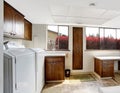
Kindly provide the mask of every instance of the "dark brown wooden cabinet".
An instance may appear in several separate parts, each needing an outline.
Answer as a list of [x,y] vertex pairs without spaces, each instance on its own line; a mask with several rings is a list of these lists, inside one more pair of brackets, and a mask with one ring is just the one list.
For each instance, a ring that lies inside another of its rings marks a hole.
[[63,56],[46,56],[45,59],[45,78],[46,82],[53,81],[60,81],[64,80],[65,76],[64,72],[65,70],[65,57]]
[[24,38],[24,15],[23,15],[11,6],[6,2],[4,2],[4,35],[10,37],[8,36],[15,38]]
[[94,71],[99,75],[102,77],[114,77],[114,61],[112,60],[100,60],[96,58],[94,58]]
[[9,7],[7,3],[4,3],[4,33],[9,33],[13,32],[13,9],[10,7]]
[[32,23],[25,19],[24,20],[24,39],[27,40],[32,40]]
[[24,16],[18,12],[16,11],[14,11],[15,16],[14,14],[15,18],[14,16],[14,24],[13,24],[15,28],[14,27],[15,34],[16,32],[16,37],[20,38],[24,38]]
[[79,27],[73,27],[73,68],[74,70],[83,69],[83,28]]
[[118,61],[118,70],[120,70],[120,61]]

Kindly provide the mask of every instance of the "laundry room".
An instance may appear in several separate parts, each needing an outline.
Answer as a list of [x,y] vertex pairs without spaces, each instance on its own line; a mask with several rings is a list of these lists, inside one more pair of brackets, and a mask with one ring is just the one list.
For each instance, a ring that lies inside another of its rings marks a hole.
[[0,32],[0,62],[0,66],[1,71],[0,82],[2,89],[0,86],[0,93],[63,93],[114,93],[120,93],[120,24],[120,11],[119,0],[115,1],[104,0],[98,1],[100,0],[62,0],[58,1],[54,0],[38,0],[36,1],[32,0],[26,1],[28,0],[2,0],[2,2],[0,1],[0,11],[3,15],[0,14],[0,21],[2,29]]

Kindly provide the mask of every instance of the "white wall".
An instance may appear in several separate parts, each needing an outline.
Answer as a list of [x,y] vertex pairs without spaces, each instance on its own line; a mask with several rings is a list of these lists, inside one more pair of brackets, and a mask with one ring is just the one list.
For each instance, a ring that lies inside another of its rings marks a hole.
[[3,93],[3,47],[2,49],[3,45],[3,0],[0,0],[0,93]]
[[25,47],[30,48],[39,48],[46,49],[47,45],[47,25],[43,24],[33,24],[32,27],[32,41],[20,39],[15,39],[4,37],[4,40],[8,40],[16,43],[25,45]]
[[35,48],[39,48],[46,49],[47,45],[46,47],[47,41],[47,25],[43,24],[33,24],[32,27],[32,41],[23,40],[23,44],[27,47],[29,48],[30,47]]
[[[81,27],[79,26],[70,26],[69,29],[69,46],[70,52],[68,58],[66,62],[66,68],[70,68],[72,71],[73,72],[93,72],[94,70],[94,56],[99,55],[119,55],[120,57],[120,51],[116,50],[86,50],[86,42],[85,35],[85,31],[83,31],[83,70],[72,70],[72,48],[73,44],[72,39],[73,39],[72,34],[72,27]],[[115,70],[119,69],[117,67],[116,66]]]
[[[86,50],[86,44],[85,31],[83,31],[83,70],[72,70],[72,52],[73,48],[72,50],[73,46],[73,27],[81,27],[86,28],[83,26],[78,26],[74,25],[76,26],[69,26],[69,50],[71,51],[62,51],[64,52],[68,53],[67,54],[65,62],[65,68],[67,69],[71,69],[72,74],[76,73],[89,72],[94,72],[94,56],[97,56],[102,55],[100,56],[109,55],[119,55],[120,57],[120,51],[116,50]],[[115,63],[115,70],[118,70],[117,66]],[[118,62],[114,62],[116,63]]]
[[[72,27],[79,27],[81,26],[76,26],[77,25],[73,26],[69,26],[69,47],[70,51],[65,52],[67,53],[66,59],[65,68],[67,68],[71,69],[73,73],[74,72],[93,72],[94,70],[94,56],[99,55],[119,55],[120,57],[120,51],[116,50],[86,50],[86,42],[85,35],[85,31],[83,31],[83,70],[72,70],[72,51],[73,42],[72,41],[73,37],[72,39]],[[22,45],[23,43],[26,47],[41,48],[46,49],[47,45],[47,25],[41,24],[33,24],[33,28],[32,30],[33,32],[32,39],[33,37],[32,41],[29,41],[23,40]],[[117,67],[117,62],[114,63],[116,63],[115,65],[115,67],[116,65],[115,70],[119,69]],[[21,41],[19,40],[18,40],[19,42]]]
[[14,43],[22,44],[22,39],[16,39],[5,37],[4,36],[4,41],[8,40],[9,41],[16,42]]

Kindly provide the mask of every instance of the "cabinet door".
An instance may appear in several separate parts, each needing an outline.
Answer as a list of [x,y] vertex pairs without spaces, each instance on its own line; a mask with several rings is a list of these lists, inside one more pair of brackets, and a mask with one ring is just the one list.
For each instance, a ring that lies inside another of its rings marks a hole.
[[25,19],[24,20],[24,39],[27,40],[32,40],[32,23],[31,23]]
[[83,28],[75,27],[73,29],[73,68],[74,70],[83,69]]
[[46,81],[53,81],[60,80],[64,80],[64,67],[65,69],[64,63],[64,59],[65,61],[64,57],[46,57],[45,60],[45,77]]
[[98,59],[94,58],[94,71],[101,76],[102,76],[102,67],[103,69],[102,65],[102,61]]
[[9,33],[13,32],[13,12],[11,7],[9,7],[5,2],[4,4],[4,33],[7,34],[11,34]]
[[112,61],[103,61],[103,66],[102,64],[103,68],[103,77],[113,77],[114,75],[114,62]]
[[63,68],[65,68],[64,65],[64,59],[65,61],[64,57],[55,57],[54,60],[54,68],[55,80],[64,80],[64,73],[65,69]]
[[45,64],[45,79],[46,81],[53,80],[54,80],[54,76],[55,78],[54,73],[54,66],[53,62],[50,62],[46,61]]
[[13,25],[14,29],[14,30],[16,37],[20,38],[24,38],[24,16],[19,13],[20,12],[14,11],[14,25],[13,23],[14,27]]
[[64,58],[60,57],[62,58],[57,58],[59,59],[55,61],[54,64],[54,70],[55,80],[64,80]]
[[7,3],[5,1],[4,4],[4,35],[9,37],[18,38],[24,38],[24,16],[19,12]]
[[120,70],[120,61],[118,61],[118,70]]

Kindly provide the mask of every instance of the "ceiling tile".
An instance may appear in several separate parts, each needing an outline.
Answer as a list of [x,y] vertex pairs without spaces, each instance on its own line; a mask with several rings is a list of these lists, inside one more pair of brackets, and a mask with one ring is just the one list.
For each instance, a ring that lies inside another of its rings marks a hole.
[[111,19],[120,15],[120,12],[116,11],[108,10],[110,11],[106,11],[102,16],[101,14],[101,18]]
[[103,9],[90,8],[78,7],[71,7],[69,11],[69,16],[73,16],[86,17],[93,17],[98,18],[107,10]]
[[99,24],[99,25],[107,21],[106,19],[100,19],[88,18],[74,17],[67,17],[67,21],[69,21],[69,23],[83,24]]
[[54,21],[54,22],[58,22],[63,23],[67,22],[67,17],[61,16],[52,16],[52,17]]
[[50,6],[52,16],[53,15],[58,15],[61,16],[59,15],[66,16],[68,13],[68,7],[66,6],[57,6],[53,5],[55,6]]

